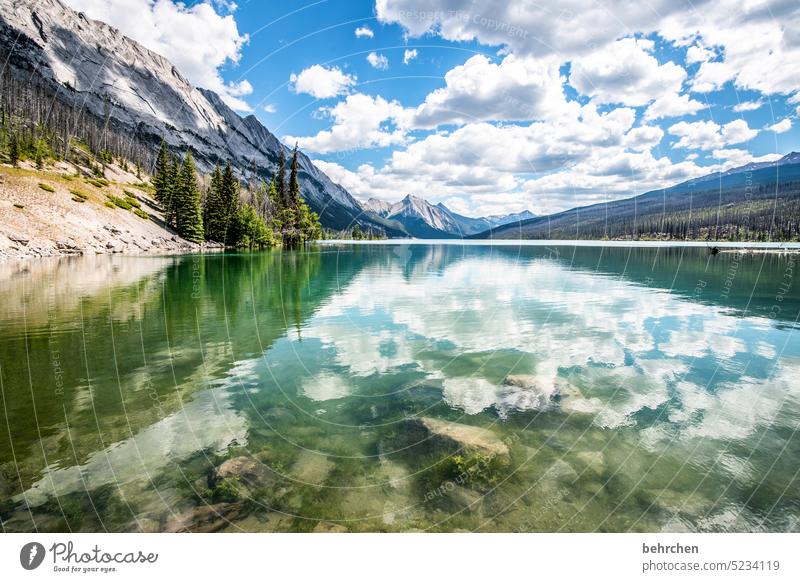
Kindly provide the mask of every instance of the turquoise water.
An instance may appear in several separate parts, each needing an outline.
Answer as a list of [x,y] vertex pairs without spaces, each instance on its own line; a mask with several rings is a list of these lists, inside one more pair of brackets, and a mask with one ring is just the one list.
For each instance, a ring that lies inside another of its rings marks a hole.
[[167,257],[101,256],[0,265],[0,373],[3,413],[0,417],[0,513],[4,531],[795,531],[799,530],[800,422],[800,298],[796,278],[796,255],[725,252],[713,256],[704,248],[600,248],[571,246],[334,244],[303,252]]

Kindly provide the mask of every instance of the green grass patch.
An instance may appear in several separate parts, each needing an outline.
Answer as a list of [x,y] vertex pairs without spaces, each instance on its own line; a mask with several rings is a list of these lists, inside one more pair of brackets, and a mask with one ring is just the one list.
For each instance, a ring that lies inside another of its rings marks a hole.
[[101,178],[93,178],[87,180],[88,183],[98,188],[107,187],[110,183],[109,181]]
[[43,190],[49,192],[55,192],[55,188],[52,186],[48,184],[44,183],[39,183],[38,186]]
[[106,201],[104,204],[105,206],[113,209],[117,207],[116,206],[113,202],[109,201]]
[[106,198],[117,207],[122,208],[126,210],[130,210],[134,207],[127,200],[110,194],[106,194]]
[[88,199],[89,195],[85,193],[80,190],[76,189],[70,189],[70,193],[74,196],[83,200],[84,200]]
[[134,208],[133,211],[136,215],[143,219],[148,220],[150,219],[150,215],[146,212],[138,208]]
[[132,206],[136,208],[141,208],[141,204],[135,197],[135,196],[131,194],[127,191],[125,191],[126,196],[125,197],[125,201],[129,203]]

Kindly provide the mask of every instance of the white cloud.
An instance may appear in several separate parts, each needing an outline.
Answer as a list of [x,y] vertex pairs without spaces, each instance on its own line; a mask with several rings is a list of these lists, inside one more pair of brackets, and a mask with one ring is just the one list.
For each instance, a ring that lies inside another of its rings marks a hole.
[[435,127],[442,124],[453,123],[461,124],[474,121],[491,120],[533,120],[561,113],[567,108],[557,61],[550,59],[519,58],[513,55],[506,56],[499,64],[494,64],[485,55],[475,55],[464,63],[448,71],[445,76],[445,86],[428,94],[424,102],[417,108],[414,120],[415,127]]
[[760,100],[754,101],[747,101],[741,102],[734,106],[733,109],[734,112],[740,113],[757,110],[763,106],[764,102]]
[[758,131],[749,127],[746,121],[738,119],[721,126],[712,121],[686,122],[682,121],[671,126],[668,130],[670,134],[680,138],[674,146],[679,148],[707,150],[720,149],[724,146],[748,141],[757,135]]
[[645,3],[635,0],[620,0],[613,2],[593,2],[588,4],[579,0],[563,0],[558,3],[519,2],[519,0],[498,0],[479,2],[472,0],[376,0],[375,6],[376,16],[380,22],[401,24],[409,37],[419,37],[432,32],[451,41],[479,40],[483,44],[506,47],[506,51],[521,55],[546,55],[556,53],[566,60],[591,52],[596,48],[637,31],[653,31],[660,19],[684,7],[681,3],[668,0],[651,0]]
[[796,63],[800,61],[800,44],[794,23],[800,18],[800,4],[784,0],[766,0],[744,3],[738,0],[719,0],[715,2],[689,3],[655,0],[644,3],[633,0],[597,1],[588,6],[579,0],[564,0],[548,3],[525,3],[523,9],[517,0],[496,0],[478,3],[473,0],[376,0],[376,16],[380,22],[401,24],[410,38],[432,33],[453,41],[477,40],[484,44],[504,47],[505,51],[521,55],[557,55],[564,61],[606,49],[615,40],[637,33],[647,35],[655,32],[668,41],[687,48],[688,64],[701,63],[692,89],[702,92],[712,91],[733,80],[737,87],[757,90],[766,94],[789,93],[797,89]]
[[276,112],[277,110],[275,105],[273,104],[268,104],[263,107],[264,112],[269,113],[271,114]]
[[772,125],[767,128],[769,130],[775,133],[784,133],[790,130],[792,126],[792,122],[790,118],[785,118],[779,122]]
[[644,115],[645,120],[654,120],[663,118],[676,117],[686,115],[692,115],[706,106],[697,100],[691,99],[687,94],[679,95],[673,92],[654,101],[648,107]]
[[716,53],[712,50],[700,44],[694,44],[687,50],[686,59],[687,64],[701,63],[709,61],[716,57]]
[[327,68],[319,64],[315,64],[305,69],[299,74],[292,74],[290,78],[290,88],[296,93],[307,93],[318,99],[329,98],[344,94],[357,82],[356,76],[346,74],[337,67]]
[[389,65],[388,58],[384,55],[377,53],[373,51],[368,54],[367,60],[372,67],[377,69],[384,70],[388,69]]
[[728,82],[735,78],[735,70],[731,65],[725,62],[716,62],[711,62],[703,63],[693,79],[691,87],[694,92],[707,93],[720,89]]
[[683,68],[672,62],[660,64],[652,54],[654,42],[646,39],[624,38],[604,48],[573,61],[569,79],[571,85],[581,93],[592,98],[596,103],[620,103],[631,106],[642,106],[655,99],[676,95],[680,90],[687,75]]
[[407,65],[413,60],[418,57],[418,51],[415,49],[405,49],[403,56],[403,63]]
[[639,151],[649,150],[659,144],[664,135],[663,130],[657,126],[640,126],[629,131],[623,139],[623,143],[627,148]]
[[370,38],[374,38],[374,33],[368,26],[362,26],[355,29],[354,33],[357,38],[364,38],[362,37]]
[[767,95],[792,92],[797,89],[796,63],[800,61],[800,44],[793,26],[786,24],[797,22],[800,17],[800,4],[780,0],[768,0],[742,3],[735,0],[720,0],[706,5],[700,10],[688,9],[673,13],[659,22],[659,35],[677,44],[698,42],[703,46],[718,48],[719,59],[703,62],[691,84],[694,91],[704,92],[719,90],[725,83],[732,82],[737,88],[755,90]]
[[321,153],[373,147],[384,147],[403,144],[407,141],[405,127],[407,123],[408,112],[396,101],[388,101],[380,96],[374,97],[359,93],[348,95],[345,100],[330,108],[322,108],[321,112],[330,116],[333,121],[331,129],[318,132],[315,136],[309,137],[286,136],[283,140],[289,143],[297,142],[302,149]]
[[727,149],[718,149],[713,151],[712,154],[715,159],[724,160],[724,162],[719,169],[724,170],[729,168],[742,166],[749,163],[771,162],[781,158],[781,154],[769,154],[758,157],[753,156],[749,151],[737,148],[731,148]]
[[232,14],[220,15],[210,2],[200,2],[191,6],[170,0],[160,0],[156,2],[149,0],[66,0],[72,8],[84,12],[92,18],[104,21],[119,29],[122,33],[168,59],[193,85],[214,91],[232,108],[238,111],[253,111],[243,98],[252,93],[252,87],[247,80],[226,84],[220,73],[220,69],[227,64],[238,64],[243,46],[249,41],[248,35],[239,33],[237,24]]
[[[674,164],[666,157],[655,158],[648,150],[656,145],[664,134],[660,128],[648,126],[632,128],[636,111],[622,107],[600,115],[592,104],[582,107],[571,103],[571,114],[525,126],[515,125],[498,126],[487,123],[470,123],[453,131],[433,134],[408,145],[404,150],[394,152],[382,169],[365,163],[353,171],[329,162],[320,162],[321,168],[360,199],[375,197],[394,202],[406,194],[421,194],[435,202],[461,200],[457,211],[474,216],[531,209],[540,213],[553,212],[577,205],[627,196],[703,174],[710,170],[688,162]],[[534,179],[529,176],[540,173],[547,175]]]

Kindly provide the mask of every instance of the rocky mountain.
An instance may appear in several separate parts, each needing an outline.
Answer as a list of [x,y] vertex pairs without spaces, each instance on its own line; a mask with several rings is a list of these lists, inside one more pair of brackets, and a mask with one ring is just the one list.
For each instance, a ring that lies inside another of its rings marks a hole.
[[716,172],[662,189],[652,191],[630,198],[575,208],[554,214],[496,227],[472,238],[521,239],[541,239],[654,238],[679,239],[706,238],[710,240],[795,240],[800,234],[800,153],[793,152],[776,161],[765,163],[752,163],[722,172]]
[[485,217],[485,220],[489,222],[491,226],[500,226],[506,224],[528,220],[536,217],[537,216],[527,210],[525,211],[503,215],[492,215]]
[[[200,169],[207,172],[216,163],[230,160],[242,174],[253,172],[267,179],[273,174],[281,149],[288,158],[291,152],[252,115],[242,118],[223,103],[215,93],[195,87],[165,58],[125,36],[113,27],[71,9],[58,0],[0,0],[0,60],[8,66],[5,73],[46,86],[59,101],[79,104],[85,113],[104,120],[109,127],[155,148],[163,137],[173,150],[182,152],[191,148]],[[343,188],[331,180],[302,153],[299,157],[299,179],[302,191],[312,209],[319,214],[324,226],[336,229],[348,228],[357,221],[365,228],[384,231],[390,236],[399,234],[379,218],[364,214],[359,203]]]
[[369,198],[366,202],[362,202],[362,206],[365,211],[371,212],[383,217],[388,216],[393,203],[373,198]]
[[405,230],[408,235],[417,238],[458,238],[483,232],[495,226],[532,218],[534,215],[528,211],[512,214],[475,218],[464,216],[454,212],[442,203],[434,205],[419,197],[409,195],[394,204],[389,202],[372,198],[361,204],[364,210],[386,220]]

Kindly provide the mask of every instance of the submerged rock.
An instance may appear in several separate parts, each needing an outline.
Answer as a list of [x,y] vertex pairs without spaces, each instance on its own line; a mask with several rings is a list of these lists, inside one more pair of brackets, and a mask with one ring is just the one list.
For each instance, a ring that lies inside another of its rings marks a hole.
[[598,476],[602,475],[606,469],[606,461],[605,456],[602,451],[584,451],[576,454],[576,458],[584,465],[585,470],[591,471]]
[[454,445],[458,448],[470,449],[492,455],[509,455],[509,448],[498,435],[487,429],[428,417],[424,417],[412,422],[414,426],[423,429],[429,437],[449,445]]
[[248,456],[241,456],[227,460],[215,469],[212,479],[212,485],[218,487],[224,482],[235,483],[240,495],[247,496],[257,489],[272,485],[276,479],[276,475],[273,470],[255,458]]
[[334,464],[323,455],[312,451],[304,450],[300,454],[297,460],[292,467],[290,472],[292,477],[303,483],[307,484],[320,485],[326,480],[330,472],[334,468]]

